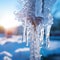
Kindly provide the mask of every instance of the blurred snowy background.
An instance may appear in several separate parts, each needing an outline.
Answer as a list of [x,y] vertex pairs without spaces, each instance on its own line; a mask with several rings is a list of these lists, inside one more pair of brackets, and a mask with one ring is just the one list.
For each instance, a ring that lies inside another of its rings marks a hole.
[[[0,60],[29,60],[30,56],[29,58],[30,54],[30,50],[29,46],[31,45],[28,46],[27,47],[25,42],[22,43],[22,36],[17,36],[13,35],[12,34],[12,38],[11,36],[7,36],[11,38],[6,38],[4,34],[4,29],[2,34],[1,32],[2,32],[0,28]],[[50,47],[49,49],[46,48],[45,50],[44,48],[41,50],[42,56],[43,54],[42,59],[47,60],[60,60],[60,0],[57,0],[53,7],[52,6],[51,12],[54,18],[54,23],[51,29],[51,33],[50,40],[51,38]],[[0,22],[1,20],[5,21],[4,18],[5,20],[4,16],[6,15],[8,18],[8,14],[14,17],[13,20],[15,17],[15,16],[13,12],[19,9],[22,9],[22,5],[23,7],[22,3],[19,5],[18,4],[17,0],[0,0]],[[23,29],[24,28],[20,27],[21,29],[20,34],[22,35],[23,33],[22,34]],[[17,8],[17,5],[19,6],[21,6]]]

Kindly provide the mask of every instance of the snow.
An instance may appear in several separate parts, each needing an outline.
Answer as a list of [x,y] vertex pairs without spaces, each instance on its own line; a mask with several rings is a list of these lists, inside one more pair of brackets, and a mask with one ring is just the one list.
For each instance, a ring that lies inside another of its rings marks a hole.
[[30,48],[18,48],[20,49],[16,49],[15,52],[18,53],[16,52],[21,52],[30,51]]
[[60,48],[60,42],[58,41],[50,41],[50,48],[49,46],[48,50],[53,50],[59,48]]
[[12,57],[12,54],[6,51],[2,51],[4,52],[0,52],[1,55],[4,54],[7,56]]
[[22,43],[22,40],[19,38],[23,38],[20,36],[13,36],[10,38],[5,38],[7,37],[0,38],[0,45],[3,45],[7,43],[8,42],[13,42],[11,43],[17,42],[18,43]]
[[6,56],[4,56],[3,60],[12,60],[10,57]]

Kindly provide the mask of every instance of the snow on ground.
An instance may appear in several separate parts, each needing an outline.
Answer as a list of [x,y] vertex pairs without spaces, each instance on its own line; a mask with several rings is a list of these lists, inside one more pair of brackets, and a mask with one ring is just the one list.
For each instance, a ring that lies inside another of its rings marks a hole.
[[48,50],[53,50],[59,48],[60,48],[60,41],[50,41],[49,47]]
[[4,52],[0,52],[0,55],[5,54],[7,56],[12,57],[12,54],[6,51],[2,51]]
[[30,48],[18,48],[20,49],[16,49],[15,52],[18,53],[19,52],[30,51]]
[[[60,49],[60,41],[54,40],[56,41],[51,40],[49,44],[49,48],[43,49],[44,53],[43,51],[43,55],[46,54],[44,55],[48,54],[46,55],[53,53],[60,53],[60,51],[57,50]],[[10,38],[5,38],[7,37],[0,38],[0,45],[3,45],[4,47],[4,44],[8,43],[6,42],[11,42],[8,44],[12,43],[16,43],[14,42],[21,43],[23,44],[20,44],[24,46],[26,44],[22,43],[22,36],[13,36]],[[15,53],[24,52],[29,52],[30,50],[30,48],[25,46],[25,47],[22,48],[20,45],[16,50],[12,51]],[[4,54],[3,53],[8,55],[10,55],[6,53],[8,52],[4,51],[2,52],[0,52],[0,54]],[[10,46],[9,48],[11,48]],[[13,48],[14,50],[14,47]],[[45,54],[45,52],[46,52],[46,53]]]
[[3,60],[12,60],[10,57],[6,56],[4,56]]
[[7,37],[0,38],[0,45],[3,45],[8,42],[12,42],[15,43],[13,42],[22,43],[21,37],[22,38],[21,36],[13,36],[10,38],[5,38]]
[[43,56],[47,56],[51,54],[60,54],[60,41],[50,41],[49,46],[49,48],[43,48],[42,47],[41,52]]

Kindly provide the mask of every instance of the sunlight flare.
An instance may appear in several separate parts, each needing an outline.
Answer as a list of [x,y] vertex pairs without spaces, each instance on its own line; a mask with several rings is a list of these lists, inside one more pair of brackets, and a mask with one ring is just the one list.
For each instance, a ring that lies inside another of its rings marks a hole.
[[0,25],[4,27],[6,29],[13,28],[18,26],[22,24],[22,23],[17,20],[15,20],[15,18],[14,14],[10,14],[9,13],[5,14],[2,18],[0,22]]

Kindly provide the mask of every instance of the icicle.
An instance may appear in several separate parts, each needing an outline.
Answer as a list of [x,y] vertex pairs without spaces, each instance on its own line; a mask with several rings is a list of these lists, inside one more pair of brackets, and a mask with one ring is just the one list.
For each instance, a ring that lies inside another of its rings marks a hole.
[[38,16],[42,17],[42,0],[36,0],[35,7],[36,5],[35,10],[35,16],[38,17],[40,17]]
[[25,36],[26,30],[26,19],[24,22],[24,26],[23,37],[23,42],[26,42],[26,34]]
[[32,28],[32,32],[31,30],[32,34],[32,38],[30,42],[30,52],[31,56],[30,54],[30,60],[40,60],[41,56],[40,58],[40,46],[38,34],[37,27],[35,31],[33,26]]
[[[50,15],[51,9],[53,5],[56,1],[57,0],[52,1],[54,0],[43,0],[45,1],[41,3],[43,3],[42,7],[43,5],[42,11],[43,9],[43,16],[44,20],[43,25],[44,23],[44,29],[45,33],[44,33],[46,37],[45,38],[47,39],[44,39],[44,43],[46,46],[47,48],[49,46],[50,36],[50,30],[53,23],[53,18],[51,14]],[[49,4],[49,5],[48,6],[48,4]]]

